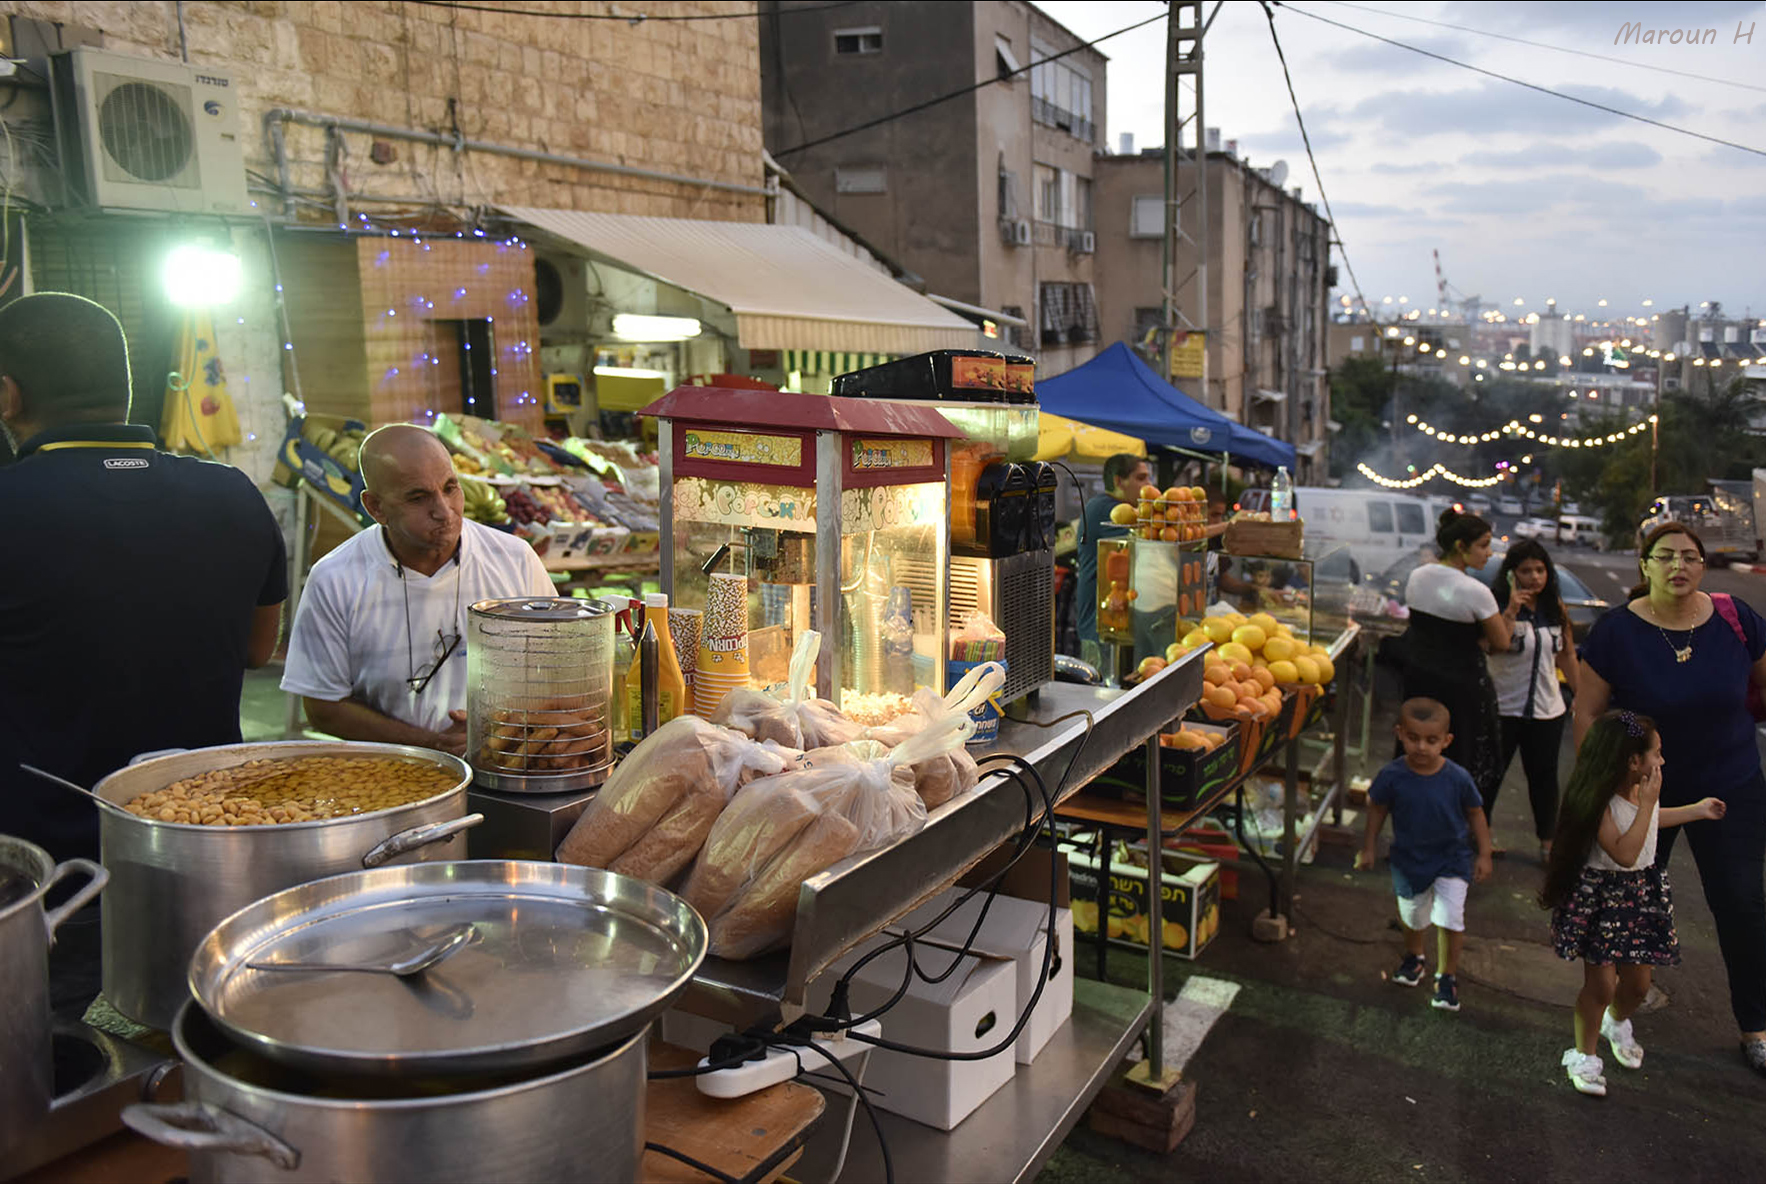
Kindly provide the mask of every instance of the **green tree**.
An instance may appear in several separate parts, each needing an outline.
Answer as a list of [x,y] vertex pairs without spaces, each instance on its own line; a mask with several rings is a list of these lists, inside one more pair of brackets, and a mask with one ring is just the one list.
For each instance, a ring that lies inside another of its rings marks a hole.
[[1375,449],[1385,437],[1384,422],[1396,383],[1396,377],[1387,363],[1377,356],[1351,356],[1333,369],[1330,375],[1331,399],[1329,417],[1343,425],[1331,447],[1331,474],[1340,479],[1353,474],[1355,464]]

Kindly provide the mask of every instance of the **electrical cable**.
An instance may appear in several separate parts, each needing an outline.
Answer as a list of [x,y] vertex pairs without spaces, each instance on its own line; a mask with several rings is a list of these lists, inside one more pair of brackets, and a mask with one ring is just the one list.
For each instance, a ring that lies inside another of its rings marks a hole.
[[724,1184],[741,1184],[740,1178],[729,1174],[672,1148],[653,1142],[645,1142],[645,1151],[651,1151],[675,1160]]
[[806,1047],[824,1058],[845,1078],[855,1097],[863,1108],[872,1126],[883,1162],[885,1184],[894,1184],[893,1165],[888,1146],[880,1120],[870,1100],[859,1081],[840,1059],[818,1045],[812,1040],[803,1043],[787,1040],[778,1040],[777,1045],[794,1048]]
[[1285,3],[1281,0],[1263,0],[1274,33],[1274,17],[1270,6],[1279,6],[1313,20],[1489,77],[1610,114],[1758,156],[1766,156],[1766,150],[1745,145],[1559,91],[1455,59],[1439,53],[1392,39]]
[[447,0],[409,0],[418,5],[462,11],[562,19],[619,22],[636,25],[654,21],[670,23],[760,18],[802,14],[850,7],[858,0],[848,0],[802,8],[782,8],[770,11],[760,9],[726,13],[669,15],[658,15],[647,13],[579,13],[539,10]]
[[1528,39],[1477,28],[1416,16],[1406,13],[1353,3],[1348,0],[1324,0],[1324,2],[1369,13],[1452,30],[1471,33],[1513,43],[1700,81],[1766,93],[1766,87],[1659,66]]
[[1166,12],[1154,16],[1055,54],[1034,60],[1029,64],[1013,71],[996,74],[972,84],[840,131],[771,153],[777,159],[834,141],[909,116],[1000,82],[1010,80],[1036,68],[1098,45],[1103,42],[1161,20],[1169,19]]
[[[861,1089],[855,1089],[853,1098],[847,1109],[841,1140],[841,1154],[827,1177],[831,1181],[838,1181],[845,1165],[849,1149],[853,1124],[859,1105],[858,1099],[862,1090],[862,1081],[872,1053],[868,1050],[862,1054],[856,1076],[857,1083],[861,1083]],[[821,1074],[804,1074],[813,1079],[821,1079]]]

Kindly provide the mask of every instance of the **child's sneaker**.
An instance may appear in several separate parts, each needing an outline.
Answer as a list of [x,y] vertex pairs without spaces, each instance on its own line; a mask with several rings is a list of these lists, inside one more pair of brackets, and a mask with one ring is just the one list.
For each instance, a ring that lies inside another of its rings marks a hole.
[[1420,956],[1407,954],[1396,971],[1392,974],[1392,981],[1400,986],[1413,987],[1421,981],[1425,972],[1425,960]]
[[1615,1060],[1623,1067],[1634,1070],[1640,1068],[1643,1061],[1644,1051],[1634,1038],[1631,1020],[1617,1021],[1609,1010],[1603,1013],[1600,1034],[1608,1041]]
[[1587,1095],[1601,1097],[1606,1096],[1606,1083],[1602,1071],[1603,1066],[1600,1057],[1583,1053],[1572,1047],[1563,1054],[1561,1061],[1574,1088],[1579,1092]]
[[1434,1008],[1457,1013],[1460,1009],[1456,975],[1450,974],[1437,974],[1435,981],[1435,992],[1430,1004]]

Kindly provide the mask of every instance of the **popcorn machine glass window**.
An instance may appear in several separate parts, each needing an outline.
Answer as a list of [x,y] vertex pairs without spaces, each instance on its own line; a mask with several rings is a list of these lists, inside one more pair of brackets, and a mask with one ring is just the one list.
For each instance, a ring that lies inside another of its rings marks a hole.
[[681,387],[643,412],[660,418],[663,531],[662,579],[675,610],[700,611],[700,646],[692,677],[695,710],[707,715],[730,688],[782,686],[798,634],[813,627],[823,635],[816,691],[858,718],[897,715],[917,688],[943,689],[949,547],[947,442],[957,431],[934,410],[853,403],[824,396]]

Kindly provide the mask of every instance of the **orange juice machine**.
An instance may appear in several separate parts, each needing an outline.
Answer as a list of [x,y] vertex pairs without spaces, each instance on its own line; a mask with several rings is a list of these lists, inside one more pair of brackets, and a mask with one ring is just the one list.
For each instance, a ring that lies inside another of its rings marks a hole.
[[658,418],[662,588],[670,595],[672,625],[679,609],[698,614],[699,648],[693,675],[695,708],[705,715],[733,685],[767,687],[782,684],[798,633],[811,628],[823,634],[816,690],[856,718],[892,718],[920,686],[943,691],[946,668],[950,448],[963,435],[935,409],[773,391],[687,386],[672,391],[639,413]]
[[1001,697],[1008,702],[1033,693],[1053,678],[1054,624],[1053,554],[1056,538],[1056,469],[1033,459],[1039,443],[1039,415],[1034,392],[1034,360],[980,350],[940,350],[904,358],[836,377],[832,390],[836,396],[935,408],[963,433],[951,446],[951,620],[959,625],[974,608],[986,612],[1005,634],[1007,677]]

